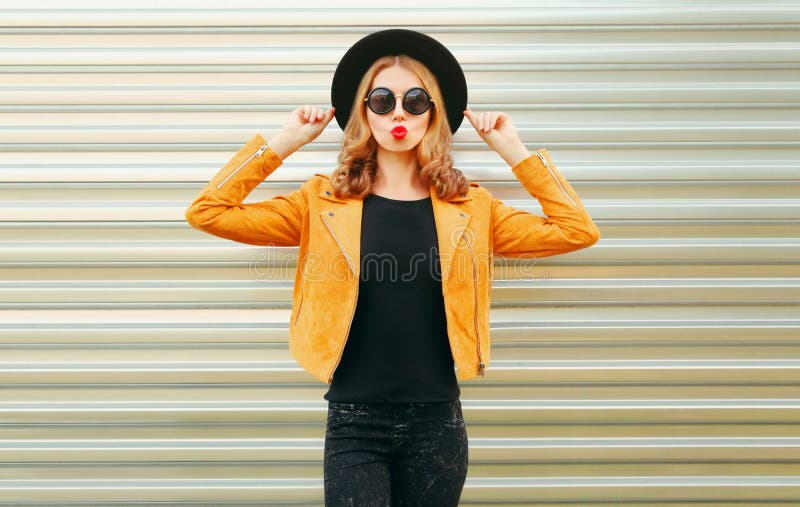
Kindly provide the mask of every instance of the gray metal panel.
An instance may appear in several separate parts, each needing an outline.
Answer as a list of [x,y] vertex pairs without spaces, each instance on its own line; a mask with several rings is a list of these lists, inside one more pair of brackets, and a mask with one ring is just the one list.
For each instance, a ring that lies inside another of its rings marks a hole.
[[[208,180],[253,133],[276,134],[289,111],[301,103],[328,104],[331,72],[348,46],[377,26],[403,26],[428,32],[451,48],[466,70],[472,109],[508,111],[529,149],[546,147],[603,231],[601,242],[587,250],[535,261],[497,259],[491,309],[493,360],[486,377],[461,383],[470,442],[470,469],[462,499],[465,505],[800,505],[800,86],[800,2],[661,0],[439,2],[408,0],[401,5],[295,0],[290,8],[253,0],[141,2],[43,0],[0,6],[0,386],[0,506],[321,505],[326,388],[298,367],[287,350],[287,331],[296,248],[256,248],[204,235],[186,225],[183,211]],[[505,203],[539,215],[542,209],[465,122],[455,136],[455,164]],[[341,132],[332,124],[315,142],[296,153],[247,199],[264,200],[295,189],[313,173],[332,171]]]

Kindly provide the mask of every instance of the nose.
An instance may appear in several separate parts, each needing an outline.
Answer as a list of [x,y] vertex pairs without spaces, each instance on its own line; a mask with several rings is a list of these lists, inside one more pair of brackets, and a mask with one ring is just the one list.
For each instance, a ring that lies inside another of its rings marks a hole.
[[394,96],[396,100],[395,107],[393,111],[393,119],[405,119],[405,111],[402,104],[402,100],[403,96],[399,94]]

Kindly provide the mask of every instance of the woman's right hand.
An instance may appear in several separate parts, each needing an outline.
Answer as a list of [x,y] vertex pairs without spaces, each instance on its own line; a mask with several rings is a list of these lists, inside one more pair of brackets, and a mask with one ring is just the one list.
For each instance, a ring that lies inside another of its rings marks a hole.
[[285,135],[289,138],[295,140],[298,148],[312,141],[320,135],[327,125],[333,119],[336,108],[332,107],[326,111],[318,106],[304,105],[293,110],[286,122],[283,130]]
[[276,154],[283,160],[306,144],[314,140],[319,135],[334,116],[335,108],[331,107],[327,112],[315,106],[304,105],[297,108],[292,111],[283,128],[278,134],[268,140],[269,145]]

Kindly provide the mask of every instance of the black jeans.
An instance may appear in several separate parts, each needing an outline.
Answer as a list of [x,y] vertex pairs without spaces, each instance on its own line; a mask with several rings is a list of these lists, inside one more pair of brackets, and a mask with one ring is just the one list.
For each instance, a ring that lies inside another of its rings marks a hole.
[[354,403],[329,401],[324,454],[324,490],[326,507],[457,507],[467,474],[468,462],[468,437],[459,399],[442,402],[382,403]]

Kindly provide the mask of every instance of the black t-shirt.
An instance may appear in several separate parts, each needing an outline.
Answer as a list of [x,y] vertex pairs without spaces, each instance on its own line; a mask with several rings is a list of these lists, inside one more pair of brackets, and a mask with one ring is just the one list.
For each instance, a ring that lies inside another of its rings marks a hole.
[[460,393],[447,333],[436,230],[431,197],[415,200],[396,200],[369,193],[363,203],[361,234],[361,265],[358,298],[349,335],[325,399],[331,401],[402,403],[416,401],[445,401],[459,399]]

